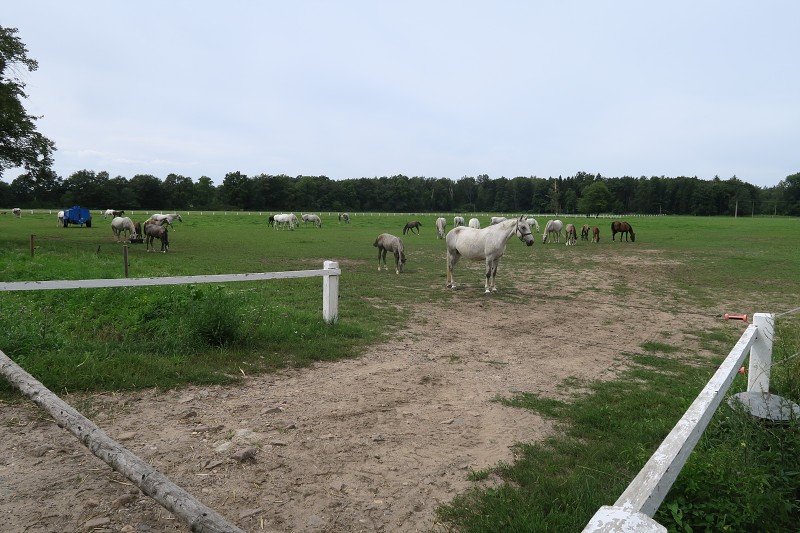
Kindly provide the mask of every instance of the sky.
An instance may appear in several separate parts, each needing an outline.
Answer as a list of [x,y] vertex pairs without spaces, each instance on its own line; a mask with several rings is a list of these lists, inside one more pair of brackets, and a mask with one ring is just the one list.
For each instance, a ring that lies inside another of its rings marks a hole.
[[[800,171],[800,31],[800,3],[794,0],[740,1],[508,1],[364,1],[148,0],[122,1],[4,0],[0,26],[13,27],[40,69],[22,75],[28,97],[24,102],[27,112],[40,117],[37,130],[56,143],[54,170],[64,179],[83,169],[129,178],[139,174],[208,177],[219,186],[227,173],[307,175],[344,179],[401,175],[457,179],[485,174],[493,178],[573,176],[580,171],[607,177],[650,176],[737,179],[767,188]],[[23,171],[11,168],[1,178],[9,183]]]

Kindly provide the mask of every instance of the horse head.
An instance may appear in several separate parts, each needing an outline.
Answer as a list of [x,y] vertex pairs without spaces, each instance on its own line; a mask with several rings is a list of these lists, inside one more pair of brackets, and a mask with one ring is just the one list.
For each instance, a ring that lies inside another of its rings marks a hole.
[[520,239],[523,242],[528,246],[532,246],[534,242],[530,226],[527,220],[524,216],[520,216],[520,218],[516,222],[515,233]]

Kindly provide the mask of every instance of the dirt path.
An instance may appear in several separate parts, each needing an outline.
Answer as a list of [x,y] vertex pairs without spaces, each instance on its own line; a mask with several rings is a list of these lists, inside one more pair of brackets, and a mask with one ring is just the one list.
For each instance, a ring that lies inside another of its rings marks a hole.
[[[663,340],[659,332],[683,330],[685,317],[673,309],[668,314],[640,301],[600,301],[590,297],[566,304],[563,299],[540,299],[528,307],[467,295],[454,320],[452,312],[418,306],[408,329],[359,359],[318,365],[314,368],[248,379],[237,387],[193,387],[181,390],[63,397],[121,443],[213,509],[246,531],[347,532],[372,531],[428,531],[435,527],[435,507],[471,487],[466,474],[512,458],[512,445],[518,441],[535,441],[550,432],[550,424],[530,412],[501,406],[492,399],[522,390],[560,396],[563,378],[609,378],[624,361],[623,353],[637,351],[647,340]],[[189,531],[173,517],[94,456],[32,404],[2,405],[2,450],[0,457],[0,521],[3,531],[29,533],[75,531]],[[633,305],[638,327],[608,319]],[[254,451],[254,457],[240,462],[233,455]],[[668,342],[681,343],[679,333]]]

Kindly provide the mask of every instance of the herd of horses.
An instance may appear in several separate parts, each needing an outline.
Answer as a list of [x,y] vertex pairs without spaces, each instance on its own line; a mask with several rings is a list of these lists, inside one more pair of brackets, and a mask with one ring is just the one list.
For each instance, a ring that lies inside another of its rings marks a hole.
[[[511,238],[515,236],[528,247],[534,245],[533,228],[538,233],[540,229],[537,220],[522,215],[518,218],[492,217],[488,226],[481,228],[478,218],[471,218],[467,224],[462,216],[454,216],[452,229],[447,233],[447,220],[443,217],[436,218],[437,239],[444,239],[446,244],[446,287],[455,289],[454,270],[461,258],[485,261],[484,289],[487,294],[497,291],[496,278],[499,263]],[[165,253],[169,250],[168,230],[174,220],[183,221],[179,214],[155,214],[142,223],[134,222],[128,217],[124,217],[124,211],[106,210],[104,216],[114,216],[111,225],[115,238],[119,241],[125,237],[132,242],[146,242],[146,251],[155,250],[154,240],[158,239],[161,244],[161,251]],[[378,270],[388,270],[386,255],[391,252],[395,260],[395,274],[402,273],[407,260],[404,242],[400,237],[387,233],[381,233],[372,244],[378,251]],[[577,244],[577,227],[571,223],[564,225],[561,220],[553,219],[548,221],[542,233],[542,243],[553,242],[559,244],[563,230],[565,233],[565,243],[569,246]],[[292,213],[283,213],[269,216],[269,225],[277,229],[292,229],[300,224],[298,217]],[[624,221],[615,221],[611,223],[612,242],[620,233],[620,243],[624,235],[626,241],[635,242],[635,234],[631,225]],[[589,241],[600,243],[600,227],[583,224],[579,239]],[[406,223],[402,230],[402,235],[420,235],[421,221],[413,220]],[[322,219],[316,214],[304,214],[300,217],[305,225],[309,223],[318,228],[322,227]],[[350,218],[347,213],[339,213],[338,218],[339,222],[349,223]]]
[[[129,217],[123,217],[124,211],[116,211],[108,210],[104,212],[104,218],[108,212],[117,213],[111,221],[112,231],[117,242],[124,240],[134,243],[146,243],[146,252],[156,251],[154,242],[157,238],[160,243],[160,251],[165,254],[169,249],[169,243],[168,228],[173,226],[172,222],[176,220],[183,222],[182,217],[178,213],[166,214],[153,214],[143,223],[135,222]],[[59,212],[58,217],[63,220],[63,212]]]
[[[489,226],[481,228],[478,218],[472,218],[466,225],[463,217],[457,215],[453,220],[453,229],[446,233],[447,221],[444,217],[437,218],[435,224],[438,239],[445,239],[447,254],[447,268],[446,287],[455,289],[454,273],[455,267],[461,258],[485,261],[485,294],[497,291],[496,276],[500,259],[504,254],[508,241],[515,235],[526,245],[531,246],[534,242],[532,229],[540,231],[538,221],[523,215],[515,219],[508,219],[504,217],[492,217]],[[388,270],[386,259],[387,253],[391,252],[395,258],[395,274],[402,273],[406,262],[405,247],[401,238],[389,233],[381,233],[372,244],[378,249],[378,270]],[[565,231],[565,243],[569,246],[577,244],[577,227],[571,223],[564,225],[560,219],[548,220],[542,236],[542,242],[560,242],[562,231]],[[615,221],[611,224],[612,242],[619,232],[621,242],[624,234],[626,241],[635,242],[635,234],[630,224],[623,221]],[[581,240],[590,240],[597,244],[600,240],[600,230],[598,226],[591,227],[587,224],[583,224],[580,233]],[[403,235],[420,234],[421,223],[415,219],[406,223],[402,230]]]

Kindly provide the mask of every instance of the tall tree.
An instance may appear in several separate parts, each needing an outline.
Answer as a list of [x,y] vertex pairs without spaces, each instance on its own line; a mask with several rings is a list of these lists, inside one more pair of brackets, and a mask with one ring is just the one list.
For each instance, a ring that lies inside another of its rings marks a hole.
[[7,168],[23,167],[33,176],[43,170],[49,170],[52,165],[52,153],[56,150],[55,143],[37,131],[35,122],[40,118],[27,113],[21,101],[28,97],[24,90],[26,84],[17,76],[20,68],[32,72],[38,69],[38,62],[27,57],[27,49],[17,35],[17,28],[5,28],[0,26],[0,177]]

